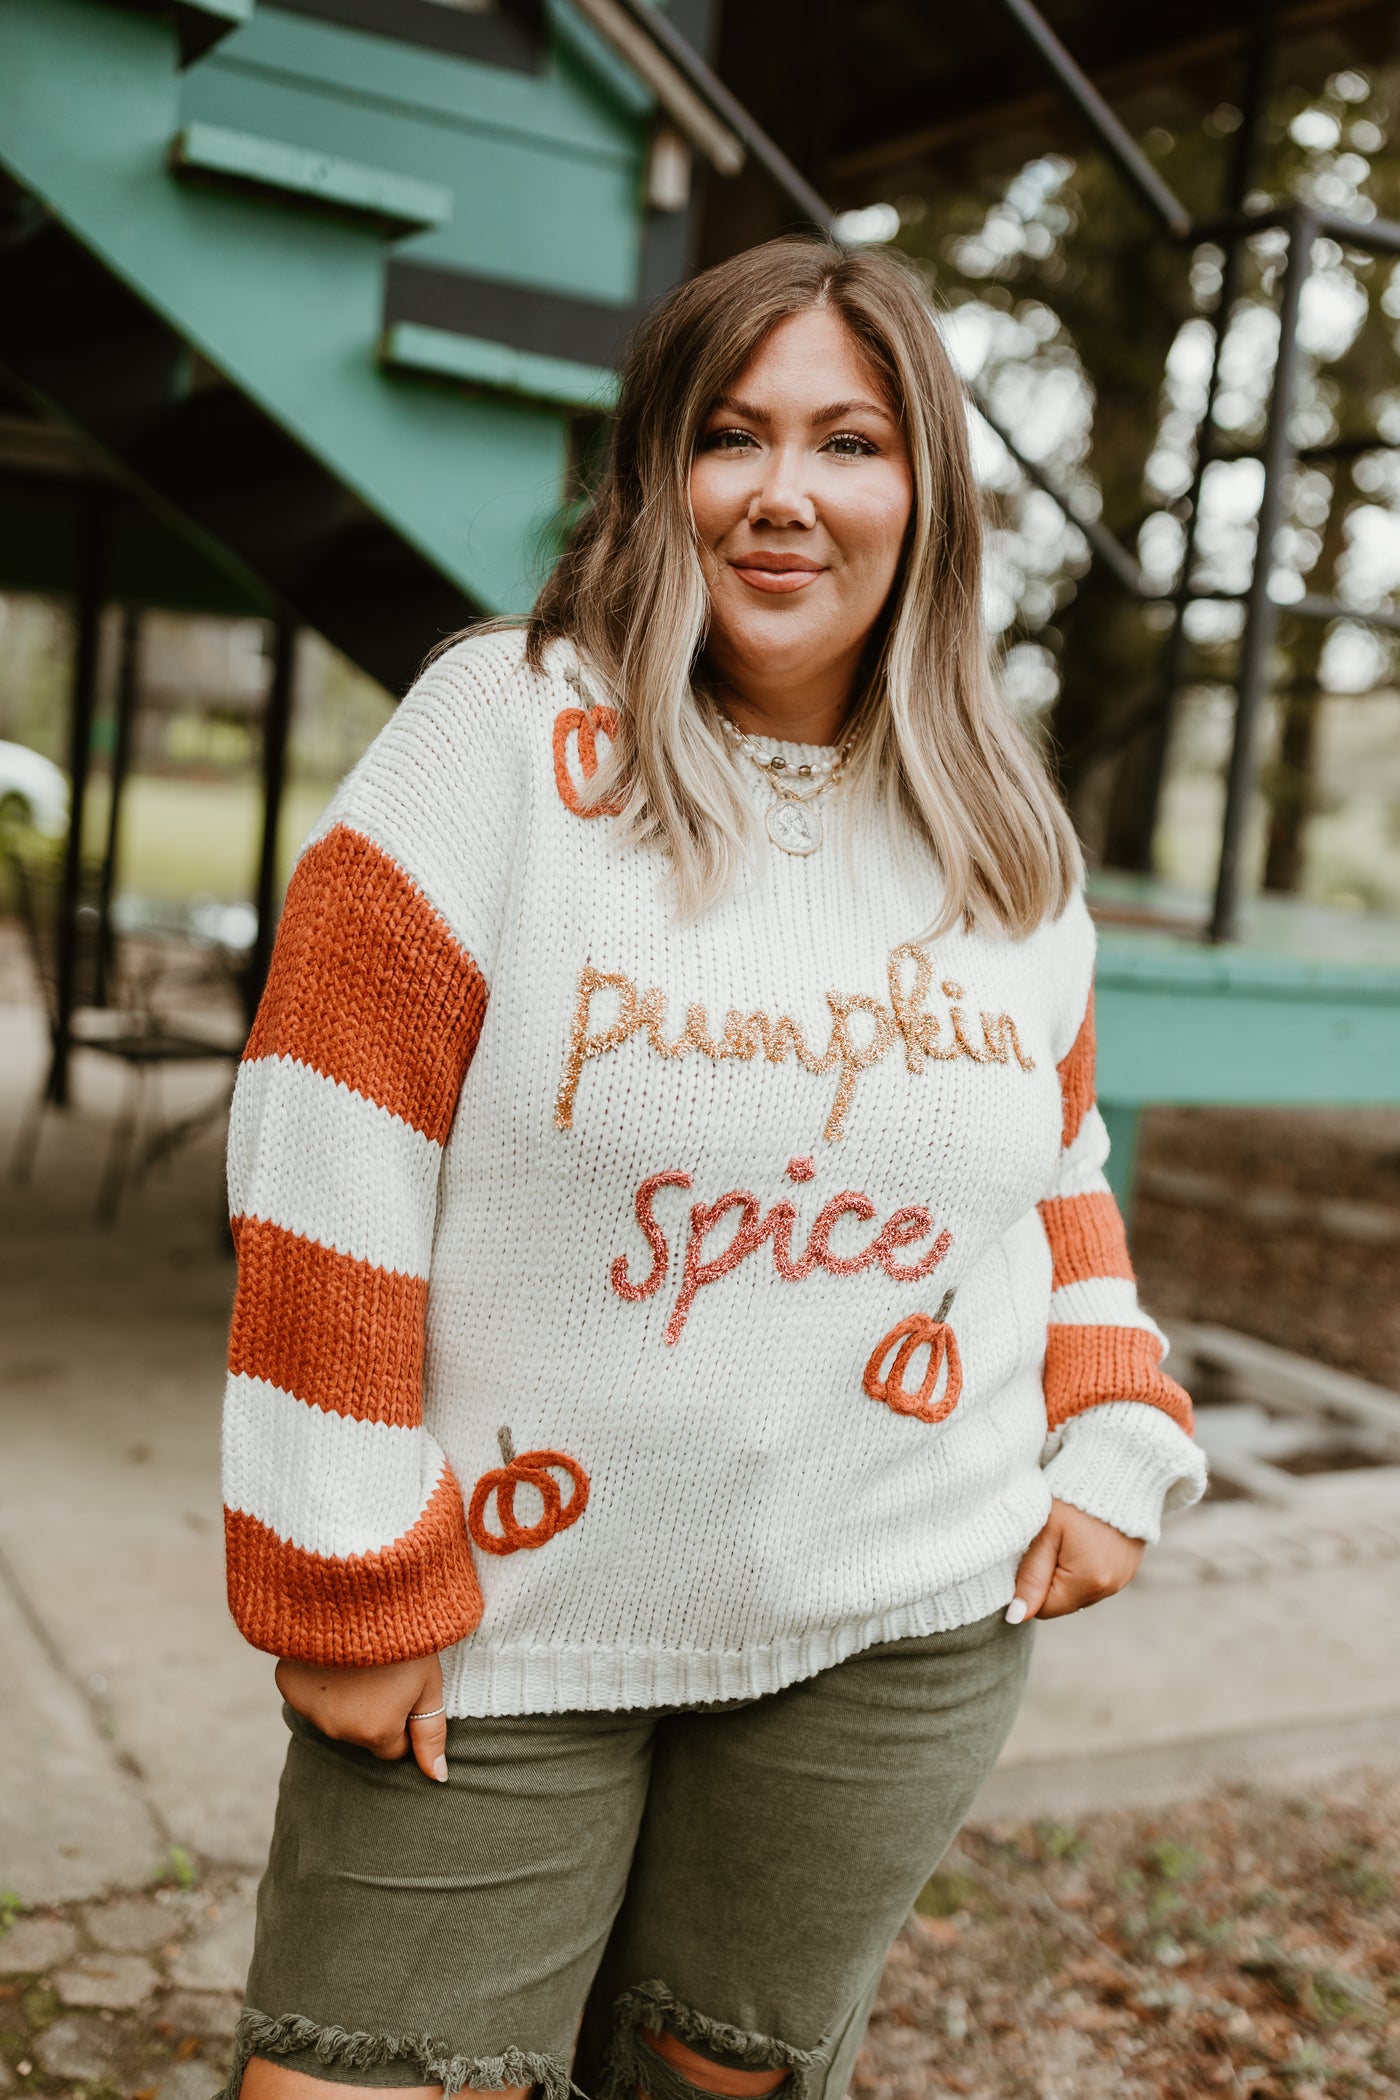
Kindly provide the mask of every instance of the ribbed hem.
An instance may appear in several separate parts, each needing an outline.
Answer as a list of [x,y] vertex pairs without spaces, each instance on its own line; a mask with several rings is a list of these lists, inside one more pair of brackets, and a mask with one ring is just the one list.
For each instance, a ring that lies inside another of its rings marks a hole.
[[1204,1494],[1208,1470],[1202,1449],[1162,1409],[1140,1401],[1117,1401],[1101,1404],[1069,1419],[1061,1430],[1059,1448],[1043,1469],[1051,1494],[1130,1536],[1154,1544],[1159,1537],[1163,1514],[1193,1505]]
[[[765,1696],[833,1666],[861,1650],[883,1642],[958,1629],[1003,1608],[1013,1596],[1020,1553],[937,1595],[835,1628],[824,1628],[766,1647],[740,1651],[631,1650],[490,1646],[482,1634],[443,1656],[445,1705],[450,1718],[532,1713],[686,1706]],[[1045,1521],[1041,1511],[1028,1537]]]

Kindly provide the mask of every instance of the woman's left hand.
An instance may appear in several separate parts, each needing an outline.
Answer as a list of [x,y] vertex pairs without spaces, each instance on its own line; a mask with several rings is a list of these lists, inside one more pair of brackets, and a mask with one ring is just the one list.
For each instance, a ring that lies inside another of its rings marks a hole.
[[1132,1538],[1068,1503],[1054,1499],[1047,1524],[1028,1547],[1019,1566],[1015,1598],[1006,1615],[1014,1624],[1031,1617],[1050,1618],[1071,1613],[1121,1591],[1136,1575],[1146,1546],[1143,1541]]

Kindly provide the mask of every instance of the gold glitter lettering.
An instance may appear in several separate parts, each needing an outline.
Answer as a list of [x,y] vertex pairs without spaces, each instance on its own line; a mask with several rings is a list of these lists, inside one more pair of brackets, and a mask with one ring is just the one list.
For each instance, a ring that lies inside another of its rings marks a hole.
[[992,1061],[1003,1064],[1008,1063],[1008,1043],[1021,1069],[1029,1072],[1035,1069],[1035,1062],[1024,1050],[1020,1043],[1014,1019],[1006,1012],[994,1016],[984,1011],[979,1016],[986,1048],[984,1061]]
[[[581,972],[565,1072],[555,1110],[555,1127],[562,1131],[572,1128],[573,1107],[583,1066],[588,1061],[619,1047],[636,1031],[640,1021],[637,998],[632,980],[624,973],[599,972],[586,964]],[[588,1033],[591,1003],[596,991],[607,988],[617,992],[622,1007],[617,1021],[594,1036]]]
[[[712,1035],[707,1008],[699,1001],[686,1005],[684,1029],[674,1038],[666,1033],[666,995],[656,986],[641,992],[626,972],[601,972],[586,964],[581,972],[565,1067],[554,1116],[559,1130],[572,1129],[574,1106],[584,1064],[616,1049],[641,1030],[654,1053],[670,1062],[695,1053],[716,1062],[757,1060],[778,1066],[793,1058],[811,1075],[839,1069],[840,1078],[823,1133],[828,1142],[841,1139],[860,1075],[880,1063],[897,1042],[902,1042],[906,1070],[917,1077],[929,1061],[1008,1065],[1013,1057],[1021,1070],[1032,1072],[1036,1065],[1021,1043],[1013,1016],[981,1010],[982,1047],[970,1037],[963,1007],[952,1003],[943,1021],[924,1008],[934,968],[923,946],[906,941],[891,952],[888,968],[889,1005],[867,994],[825,994],[832,1021],[829,1040],[820,1054],[812,1049],[794,1016],[729,1007],[719,1039]],[[611,1024],[591,1033],[592,1000],[599,990],[617,994],[619,1014]],[[939,984],[943,997],[961,1001],[964,988],[950,977]],[[868,1030],[851,1026],[855,1015],[869,1016]]]

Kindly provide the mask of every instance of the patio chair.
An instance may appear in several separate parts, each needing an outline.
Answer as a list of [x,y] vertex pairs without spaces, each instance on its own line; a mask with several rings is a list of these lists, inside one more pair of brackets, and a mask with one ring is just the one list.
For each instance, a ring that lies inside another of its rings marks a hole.
[[[103,962],[101,917],[97,908],[98,870],[84,867],[80,884],[73,1008],[69,1030],[70,1057],[91,1056],[112,1061],[127,1074],[123,1101],[112,1127],[96,1202],[96,1217],[105,1224],[114,1221],[128,1187],[139,1184],[149,1170],[226,1113],[230,1087],[222,1086],[213,1100],[195,1112],[172,1120],[160,1110],[160,1075],[173,1067],[223,1066],[231,1076],[241,1047],[173,1025],[153,1004],[162,973],[157,966],[140,973]],[[22,924],[53,1039],[57,1040],[60,876],[58,863],[15,852],[9,855]],[[50,1099],[46,1080],[18,1134],[10,1162],[12,1179],[26,1184],[32,1172]]]

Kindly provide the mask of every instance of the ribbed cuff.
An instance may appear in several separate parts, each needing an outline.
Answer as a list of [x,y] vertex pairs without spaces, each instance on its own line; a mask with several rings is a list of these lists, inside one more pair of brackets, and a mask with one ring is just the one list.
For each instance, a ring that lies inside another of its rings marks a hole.
[[1159,1539],[1162,1515],[1197,1503],[1206,1489],[1206,1460],[1198,1445],[1158,1407],[1138,1401],[1114,1401],[1095,1406],[1066,1420],[1058,1437],[1058,1448],[1042,1469],[1052,1495],[1113,1526],[1126,1535],[1152,1543]]

